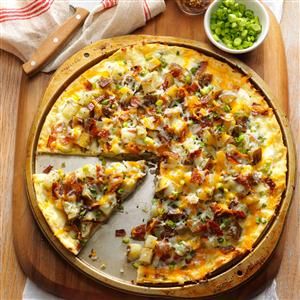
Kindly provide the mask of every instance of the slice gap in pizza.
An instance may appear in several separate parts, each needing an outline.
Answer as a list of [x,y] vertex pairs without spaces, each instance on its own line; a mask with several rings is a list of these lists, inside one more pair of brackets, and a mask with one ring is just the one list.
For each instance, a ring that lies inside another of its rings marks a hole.
[[47,174],[34,174],[33,177],[34,186],[38,205],[53,233],[68,250],[77,255],[96,229],[108,219],[117,206],[121,204],[131,193],[133,193],[138,185],[146,175],[147,169],[145,161],[126,161],[119,162],[92,164],[88,164],[72,172],[65,173],[62,169],[52,170]]

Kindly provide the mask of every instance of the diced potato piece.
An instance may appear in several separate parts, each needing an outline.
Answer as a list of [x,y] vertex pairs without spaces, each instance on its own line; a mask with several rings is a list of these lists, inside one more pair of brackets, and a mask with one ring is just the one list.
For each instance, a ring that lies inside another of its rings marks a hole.
[[171,122],[170,126],[174,131],[176,134],[180,134],[184,129],[186,125],[186,122],[179,118],[174,118]]
[[79,215],[81,206],[78,202],[69,202],[65,201],[63,202],[63,206],[65,213],[66,213],[69,220],[71,220],[75,218]]
[[143,124],[145,128],[152,130],[155,130],[156,129],[155,122],[154,124],[155,120],[154,117],[150,116],[151,117],[145,117],[141,119],[141,123]]
[[153,255],[153,250],[149,248],[143,248],[141,251],[140,255],[139,262],[144,265],[148,265],[151,264],[152,259]]
[[76,126],[72,129],[71,130],[71,134],[73,138],[78,139],[78,138],[82,133],[82,127],[80,126]]
[[152,71],[157,68],[161,65],[161,61],[157,58],[155,58],[155,57],[151,59],[148,63],[148,67],[149,71]]
[[178,87],[175,85],[171,86],[166,92],[166,94],[172,98],[175,98],[177,95]]
[[127,247],[127,260],[130,262],[136,260],[140,257],[141,253],[142,247],[140,244],[134,243],[129,243]]
[[110,204],[107,204],[101,207],[100,208],[101,212],[106,216],[109,216],[112,212],[114,208],[115,207],[108,205]]
[[121,131],[121,138],[124,143],[135,142],[136,136],[136,128],[122,128]]
[[115,207],[117,202],[116,195],[115,193],[111,193],[103,196],[102,197],[98,202],[99,202],[101,212],[106,216],[109,216],[112,212]]
[[141,83],[144,93],[148,94],[149,93],[155,92],[160,85],[161,87],[162,81],[162,80],[157,71],[153,71],[152,73],[149,73]]
[[90,114],[90,112],[88,108],[84,107],[83,107],[77,112],[77,116],[81,118],[88,118]]
[[63,144],[59,142],[57,142],[56,145],[57,150],[58,150],[64,153],[68,153],[71,152],[72,148],[71,146],[73,145],[71,143],[67,144]]
[[80,135],[80,136],[77,141],[77,143],[80,147],[87,148],[89,146],[90,142],[90,135],[88,133],[84,132]]
[[80,229],[82,238],[87,238],[90,234],[93,226],[93,222],[82,222],[80,226]]
[[208,130],[204,132],[203,136],[205,141],[207,145],[212,146],[213,146],[217,145],[217,141],[215,137],[208,131]]
[[99,119],[102,115],[102,105],[100,105],[97,101],[93,101],[94,107],[94,117],[95,119]]
[[157,239],[158,238],[152,235],[148,235],[145,242],[145,247],[147,248],[154,249],[156,244]]
[[75,116],[78,111],[80,107],[80,106],[72,101],[71,101],[67,103],[63,109],[62,113],[64,117],[68,120],[69,120],[74,116]]
[[141,137],[145,138],[147,135],[147,131],[145,127],[139,125],[139,126],[136,127],[137,133],[138,136]]

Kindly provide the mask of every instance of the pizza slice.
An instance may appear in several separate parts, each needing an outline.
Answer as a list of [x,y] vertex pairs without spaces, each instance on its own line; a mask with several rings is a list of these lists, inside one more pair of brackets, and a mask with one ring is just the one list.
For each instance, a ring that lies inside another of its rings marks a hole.
[[94,165],[88,164],[72,172],[66,173],[62,169],[52,170],[48,173],[34,174],[33,179],[38,205],[51,229],[55,235],[66,248],[74,254],[78,254],[81,249],[88,240],[99,225],[108,219],[116,207],[132,193],[140,182],[146,176],[146,166],[145,161],[128,161],[124,162],[101,163]]

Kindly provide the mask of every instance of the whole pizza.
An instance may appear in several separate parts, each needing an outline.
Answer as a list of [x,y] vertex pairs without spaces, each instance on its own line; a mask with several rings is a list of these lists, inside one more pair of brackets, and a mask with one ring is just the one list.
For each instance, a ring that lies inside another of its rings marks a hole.
[[[250,251],[274,216],[286,186],[287,158],[280,127],[273,111],[262,95],[251,83],[248,77],[225,63],[188,48],[153,43],[136,45],[120,49],[82,74],[62,93],[48,114],[40,134],[37,149],[38,153],[93,156],[99,156],[99,163],[85,165],[71,172],[48,168],[41,174],[34,174],[33,179],[38,205],[53,233],[66,248],[76,255],[88,241],[95,230],[109,218],[117,207],[133,192],[146,176],[149,164],[157,164],[154,195],[148,220],[132,229],[127,252],[127,260],[137,268],[137,284],[181,284],[198,281],[205,278],[214,271]],[[107,156],[115,162],[105,162]]]

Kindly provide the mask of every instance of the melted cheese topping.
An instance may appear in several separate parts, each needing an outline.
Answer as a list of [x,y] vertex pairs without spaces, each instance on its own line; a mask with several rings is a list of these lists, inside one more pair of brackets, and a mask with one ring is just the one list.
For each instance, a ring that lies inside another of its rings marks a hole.
[[[249,82],[249,78],[224,63],[187,48],[154,44],[135,46],[119,50],[84,73],[68,87],[56,102],[47,117],[38,142],[38,152],[114,156],[134,155],[141,158],[147,152],[160,160],[150,223],[156,224],[157,228],[148,228],[147,234],[155,235],[158,246],[150,251],[145,244],[145,253],[151,253],[150,265],[145,258],[138,269],[137,283],[184,283],[188,281],[202,279],[214,270],[251,249],[271,219],[285,189],[286,173],[286,150],[279,125],[273,112],[262,96]],[[109,215],[111,206],[115,206],[116,200],[113,194],[101,196],[98,200],[104,214]],[[107,175],[112,176],[111,185],[120,180],[114,176],[125,168],[125,162],[106,169]],[[132,173],[122,180],[125,194],[135,187],[136,178]],[[55,231],[60,236],[60,224]]]

